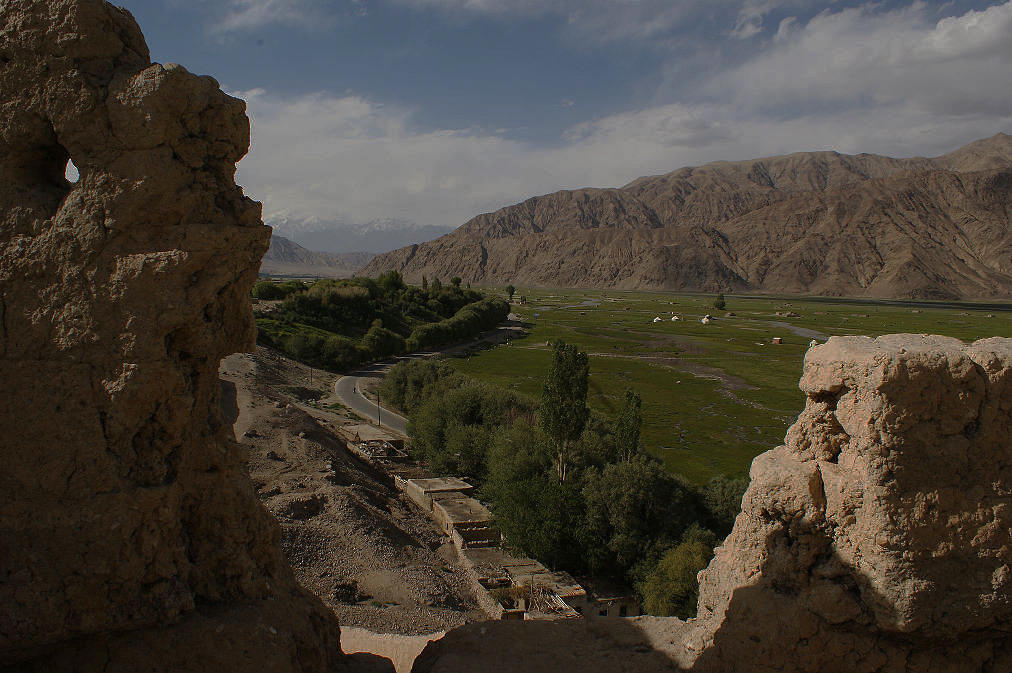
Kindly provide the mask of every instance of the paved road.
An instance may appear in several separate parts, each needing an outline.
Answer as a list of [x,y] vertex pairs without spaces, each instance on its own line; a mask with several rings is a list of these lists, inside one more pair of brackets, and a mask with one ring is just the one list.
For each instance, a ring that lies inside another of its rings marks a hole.
[[375,402],[364,397],[360,390],[366,378],[374,378],[378,375],[381,377],[386,368],[377,368],[342,377],[335,382],[335,392],[341,402],[365,418],[395,432],[407,436],[406,427],[407,419],[383,407],[378,410]]

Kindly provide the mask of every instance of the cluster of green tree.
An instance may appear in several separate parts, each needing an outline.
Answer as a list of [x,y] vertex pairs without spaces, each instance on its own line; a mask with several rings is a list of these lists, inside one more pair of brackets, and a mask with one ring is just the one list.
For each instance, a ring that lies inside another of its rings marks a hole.
[[255,283],[251,291],[254,298],[265,300],[279,300],[284,299],[297,292],[303,291],[307,289],[307,285],[300,281],[293,281],[275,282],[267,280],[262,280]]
[[539,403],[455,373],[449,364],[433,361],[404,363],[392,369],[381,387],[382,397],[408,414],[413,450],[428,461],[435,471],[466,476],[478,485],[480,496],[496,515],[497,523],[513,546],[553,567],[579,574],[616,579],[635,586],[648,613],[686,617],[694,615],[698,590],[695,574],[709,562],[715,542],[729,533],[747,482],[721,477],[700,488],[665,470],[660,462],[643,452],[640,444],[641,400],[634,391],[626,391],[623,407],[615,420],[598,417],[585,406],[590,361],[574,346],[558,342]]
[[459,277],[445,287],[436,279],[419,287],[406,285],[398,272],[392,271],[377,278],[359,278],[336,280],[321,280],[311,285],[262,282],[254,286],[255,297],[268,298],[283,294],[283,301],[274,311],[257,317],[259,341],[303,362],[328,369],[346,370],[359,364],[467,338],[494,326],[507,317],[510,308],[503,299],[485,298],[480,292],[461,287]]
[[509,315],[509,307],[501,298],[489,297],[464,306],[451,317],[438,322],[424,323],[415,327],[407,341],[407,347],[409,351],[432,348],[462,340],[473,335],[493,328]]
[[409,418],[408,431],[412,439],[412,452],[427,462],[435,472],[465,476],[480,484],[487,476],[490,444],[500,429],[521,418],[532,424],[535,418],[535,404],[519,394],[488,385],[456,372],[447,362],[435,360],[414,360],[394,366],[384,379],[380,389],[381,399],[403,412]]

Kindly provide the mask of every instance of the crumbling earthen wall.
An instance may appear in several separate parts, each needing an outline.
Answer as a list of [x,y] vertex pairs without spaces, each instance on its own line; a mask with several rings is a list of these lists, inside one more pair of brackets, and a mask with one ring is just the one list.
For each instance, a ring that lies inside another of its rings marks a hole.
[[838,337],[808,351],[800,387],[808,395],[805,409],[788,432],[786,444],[756,458],[736,526],[701,576],[699,614],[689,643],[699,656],[695,670],[722,670],[746,660],[750,671],[807,671],[860,673],[884,671],[945,671],[949,673],[1012,670],[1012,605],[1009,600],[1012,566],[1012,339],[992,338],[969,345],[945,336],[889,335],[878,338]]
[[[279,551],[277,525],[256,499],[242,466],[243,457],[219,411],[217,367],[224,355],[253,346],[255,333],[247,296],[270,236],[256,204],[234,182],[235,164],[247,151],[250,138],[244,103],[222,93],[213,78],[194,76],[180,66],[152,64],[140,29],[129,14],[100,0],[5,0],[0,6],[0,383],[0,494],[0,664],[39,670],[325,671],[340,666],[339,629],[331,612],[297,585]],[[63,178],[68,157],[81,172],[74,185]]]
[[[968,345],[950,337],[889,334],[880,338],[836,337],[809,350],[800,384],[807,397],[806,407],[787,434],[786,444],[757,457],[735,527],[701,575],[698,617],[691,621],[646,617],[617,623],[463,627],[428,647],[416,663],[415,671],[431,673],[467,670],[534,672],[556,670],[684,670],[696,673],[1001,673],[1012,671],[1012,606],[1008,597],[1012,575],[1012,338],[991,338]],[[554,649],[539,653],[537,645]]]

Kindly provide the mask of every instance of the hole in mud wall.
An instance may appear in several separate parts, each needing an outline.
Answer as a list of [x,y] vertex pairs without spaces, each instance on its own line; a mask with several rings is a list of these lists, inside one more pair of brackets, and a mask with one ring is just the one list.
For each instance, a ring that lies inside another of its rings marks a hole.
[[65,179],[72,184],[76,184],[80,178],[80,174],[78,169],[71,159],[68,158],[65,169]]

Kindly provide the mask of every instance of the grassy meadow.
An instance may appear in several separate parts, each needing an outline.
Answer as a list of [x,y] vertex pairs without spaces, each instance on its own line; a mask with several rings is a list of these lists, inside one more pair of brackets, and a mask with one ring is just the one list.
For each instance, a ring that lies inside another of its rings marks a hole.
[[[527,305],[514,307],[530,331],[525,338],[453,360],[459,372],[538,398],[550,360],[549,340],[563,339],[590,353],[591,370],[588,399],[591,408],[608,417],[616,416],[626,387],[637,389],[643,400],[642,442],[649,452],[661,458],[669,470],[700,484],[717,474],[746,475],[752,457],[781,443],[787,428],[805,404],[797,385],[804,354],[815,331],[821,340],[832,335],[877,335],[900,332],[944,334],[968,341],[991,336],[1012,336],[1012,304],[987,307],[968,305],[904,305],[886,302],[869,303],[817,298],[726,297],[726,309],[713,309],[714,295],[588,290],[518,290],[527,297]],[[710,313],[716,320],[704,326],[699,319]],[[777,311],[797,313],[800,317],[777,317]],[[772,338],[780,337],[783,344],[773,345]]]

